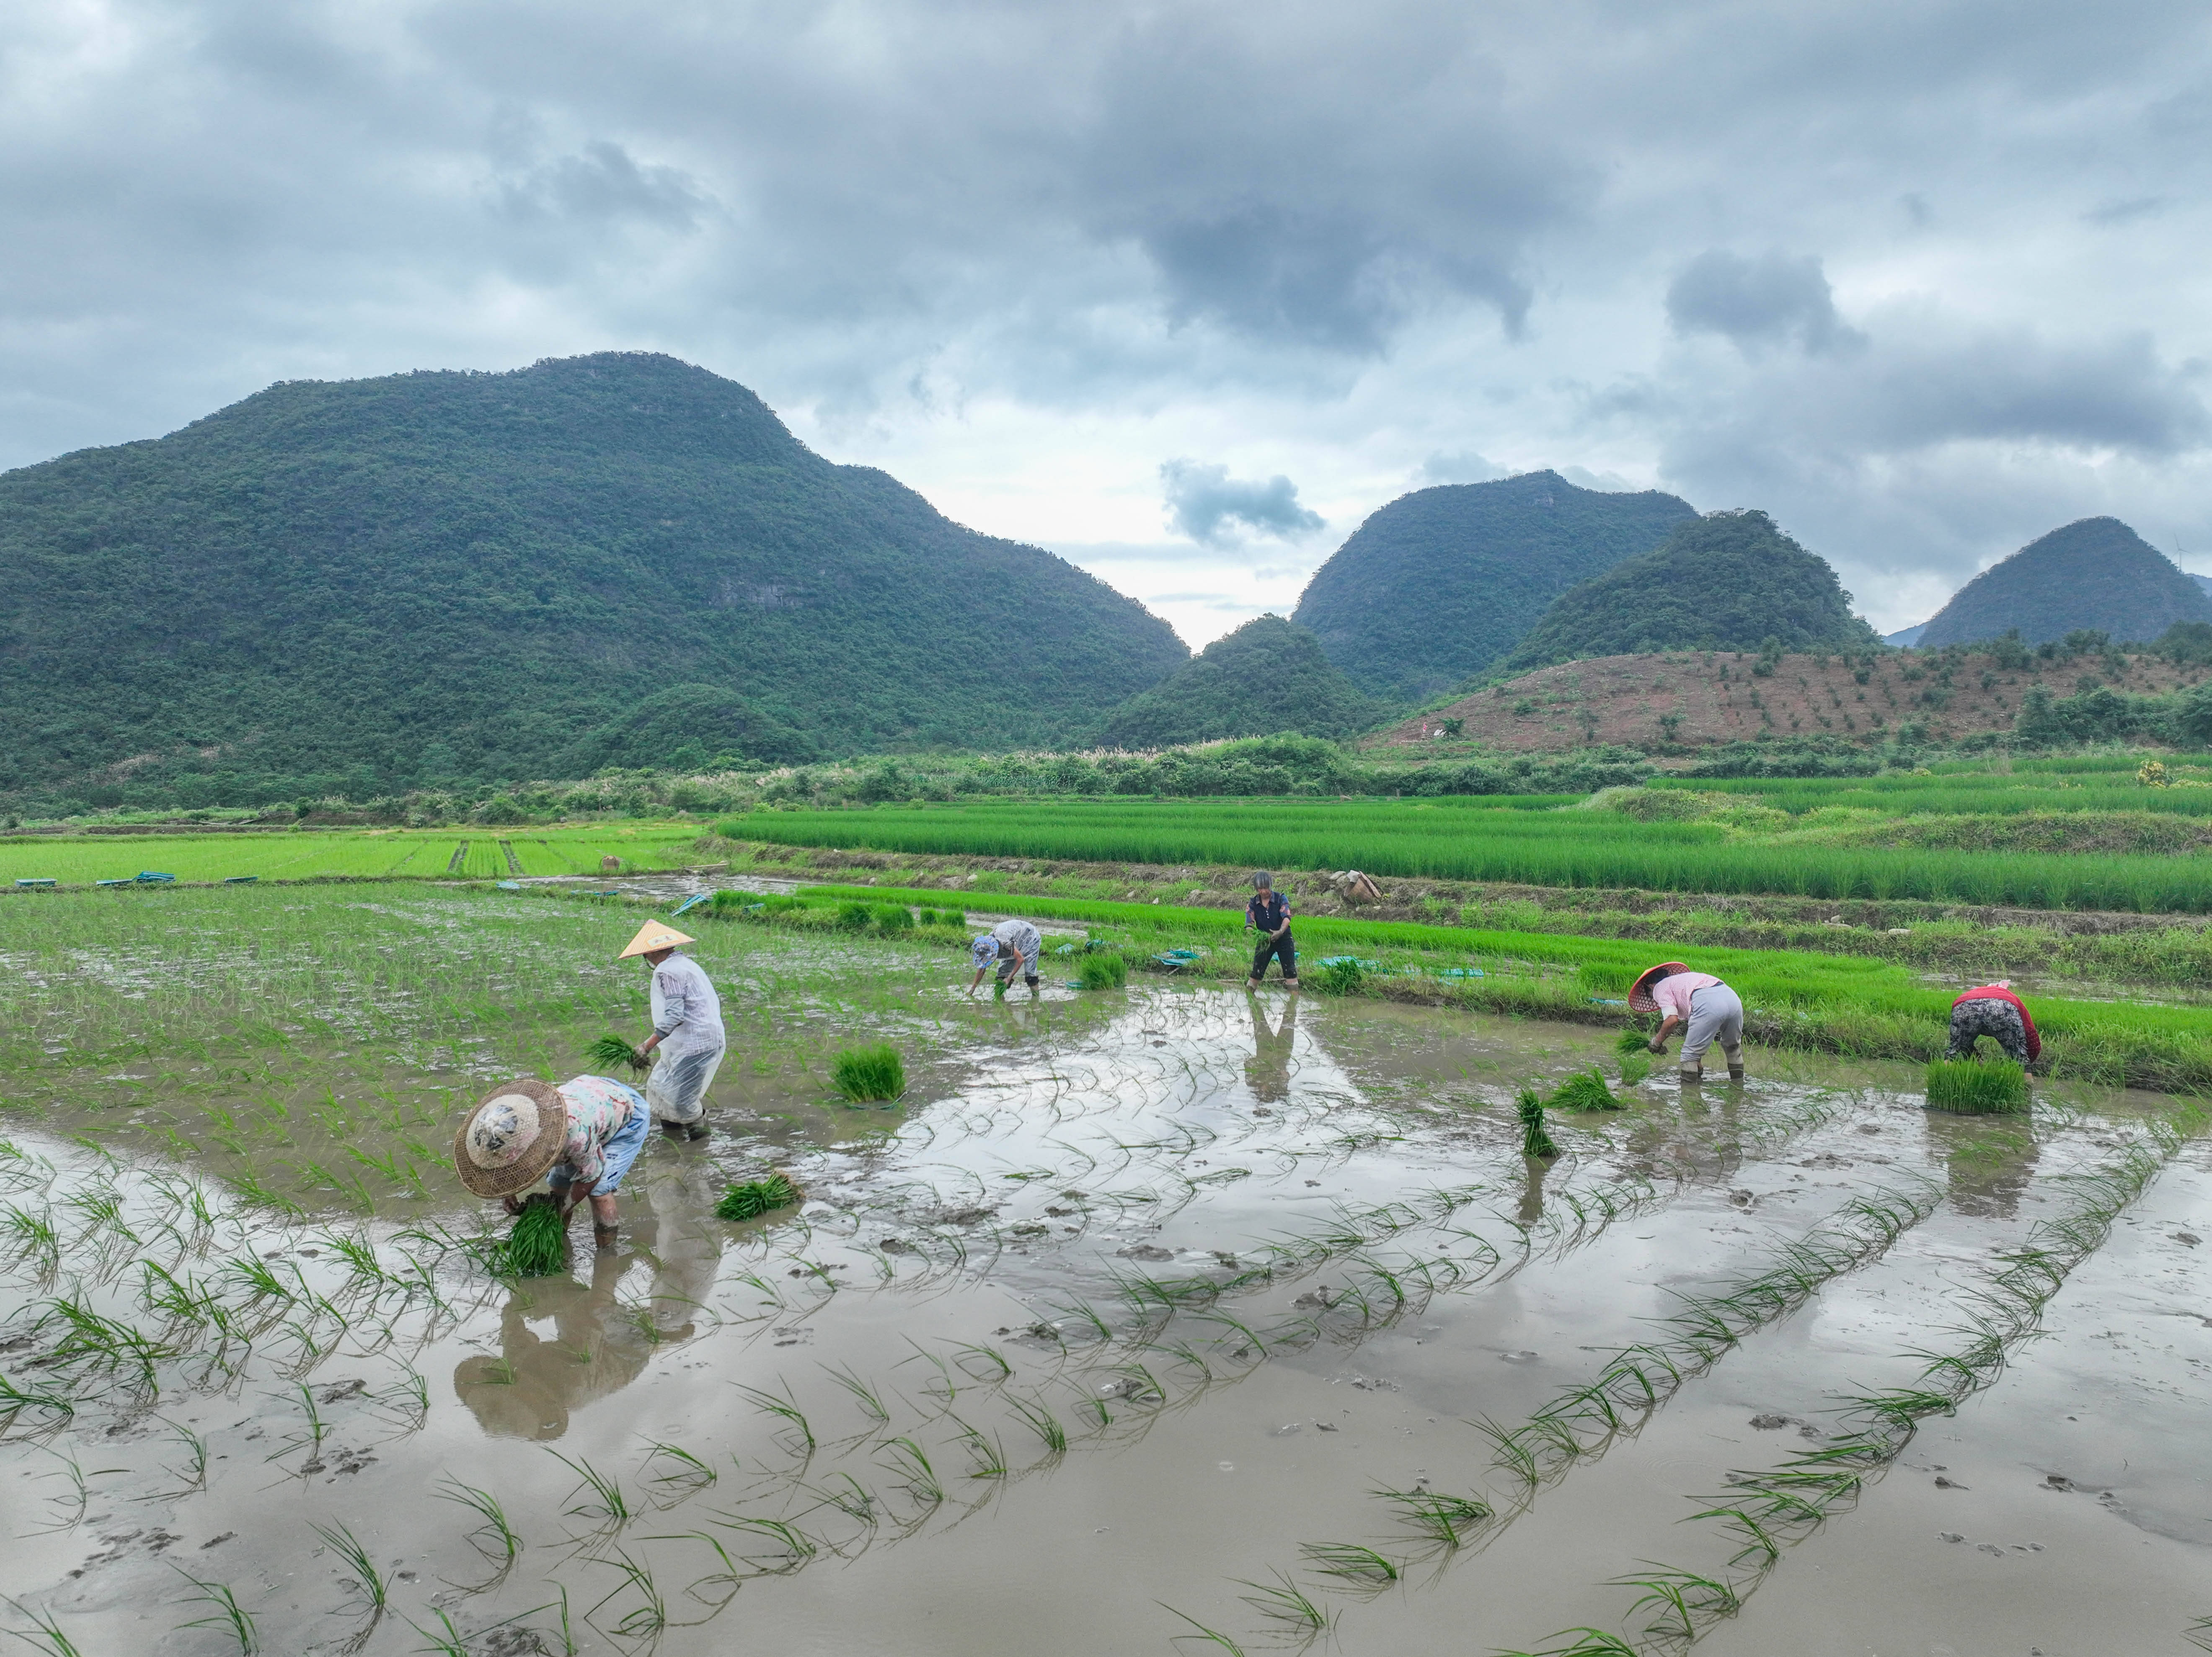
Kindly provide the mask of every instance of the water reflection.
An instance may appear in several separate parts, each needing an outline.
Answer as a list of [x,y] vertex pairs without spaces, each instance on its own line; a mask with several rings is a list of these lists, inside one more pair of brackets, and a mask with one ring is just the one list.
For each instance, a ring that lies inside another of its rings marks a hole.
[[1518,1222],[1524,1226],[1533,1226],[1542,1219],[1544,1209],[1544,1181],[1552,1167],[1550,1159],[1524,1156],[1524,1186],[1516,1216]]
[[1271,1025],[1265,1005],[1256,997],[1247,997],[1255,1047],[1254,1055],[1243,1065],[1246,1080],[1254,1097],[1262,1102],[1277,1103],[1288,1096],[1297,1029],[1297,999],[1294,995],[1286,1001],[1279,1028]]
[[[637,1253],[593,1253],[588,1284],[568,1276],[534,1279],[511,1292],[501,1312],[499,1356],[477,1355],[461,1361],[454,1372],[455,1392],[489,1436],[550,1441],[566,1434],[573,1413],[635,1381],[659,1347],[691,1338],[712,1288],[723,1241],[723,1228],[713,1217],[714,1171],[701,1159],[663,1172],[643,1187],[633,1211]],[[650,1286],[641,1305],[622,1298],[622,1281],[642,1264],[651,1267]],[[551,1320],[547,1335],[531,1327]]]
[[2017,1217],[2020,1203],[2033,1179],[2039,1159],[2039,1146],[2026,1117],[1961,1116],[1931,1109],[1925,1116],[1930,1139],[1945,1158],[1949,1202],[1961,1214],[2010,1220]]

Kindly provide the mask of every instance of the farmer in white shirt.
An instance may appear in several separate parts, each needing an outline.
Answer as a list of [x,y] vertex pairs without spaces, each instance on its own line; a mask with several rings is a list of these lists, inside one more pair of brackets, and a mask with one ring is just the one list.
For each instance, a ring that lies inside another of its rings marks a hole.
[[1662,1013],[1662,1023],[1648,1044],[1651,1052],[1664,1055],[1668,1038],[1680,1025],[1685,1032],[1680,1059],[1680,1080],[1687,1085],[1702,1081],[1702,1060],[1709,1047],[1717,1039],[1726,1057],[1730,1081],[1741,1082],[1745,1076],[1741,1045],[1745,1010],[1738,995],[1717,976],[1693,971],[1682,962],[1664,962],[1646,970],[1632,986],[1628,999],[1631,1011]]
[[1011,919],[998,923],[988,933],[977,936],[971,941],[971,957],[975,969],[967,994],[972,997],[995,961],[1000,979],[1009,983],[1017,962],[1033,996],[1038,992],[1042,938],[1036,927],[1024,920]]
[[706,972],[692,959],[677,952],[679,945],[696,941],[661,921],[647,923],[618,959],[642,956],[653,969],[650,1006],[653,1033],[637,1050],[642,1056],[661,1051],[647,1082],[645,1096],[664,1134],[672,1138],[704,1139],[709,1132],[705,1118],[706,1094],[726,1050],[719,998]]

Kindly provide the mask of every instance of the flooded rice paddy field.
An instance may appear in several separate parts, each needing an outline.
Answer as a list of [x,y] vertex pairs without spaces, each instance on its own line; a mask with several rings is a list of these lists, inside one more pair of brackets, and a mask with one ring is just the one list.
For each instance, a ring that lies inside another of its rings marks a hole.
[[[1560,1632],[1597,1627],[1645,1653],[2181,1653],[2212,1606],[2210,1158],[2179,1101],[2043,1088],[2031,1119],[1929,1115],[1911,1071],[1753,1052],[1751,1082],[1685,1094],[1663,1071],[1607,1114],[1553,1116],[1555,1162],[1523,1158],[1515,1093],[1613,1058],[1601,1032],[1373,1004],[1145,983],[1122,992],[968,1002],[956,952],[714,925],[695,950],[722,987],[732,1040],[705,1146],[653,1142],[625,1189],[623,1244],[558,1278],[501,1283],[484,1266],[494,1214],[462,1196],[445,1150],[465,1105],[504,1074],[572,1075],[590,1038],[643,1030],[643,971],[612,962],[640,912],[532,893],[165,892],[0,910],[8,977],[0,1174],[0,1621],[51,1652],[536,1652],[1095,1653],[1297,1647],[1364,1653],[1607,1648]],[[894,1108],[836,1104],[824,1078],[838,1047],[885,1038],[906,1053],[910,1091]],[[803,1206],[739,1225],[713,1217],[722,1189],[775,1166],[802,1187]]]

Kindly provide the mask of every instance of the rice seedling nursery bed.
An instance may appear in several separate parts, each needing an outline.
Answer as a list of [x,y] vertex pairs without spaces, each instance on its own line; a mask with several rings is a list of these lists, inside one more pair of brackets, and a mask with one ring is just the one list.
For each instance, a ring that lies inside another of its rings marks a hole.
[[[839,923],[848,893],[693,926],[732,1033],[702,1146],[653,1140],[623,1191],[623,1247],[544,1278],[499,1274],[505,1216],[463,1198],[443,1156],[465,1102],[504,1074],[572,1075],[595,1039],[644,1034],[645,974],[614,960],[642,906],[471,886],[193,889],[3,907],[0,1389],[0,1626],[51,1652],[720,1652],[746,1645],[993,1654],[1270,1648],[1323,1634],[1346,1653],[1565,1648],[1584,1624],[1636,1651],[1914,1649],[2177,1650],[2206,1603],[2204,1371],[2201,1250],[2212,1193],[2200,1119],[2183,1100],[2045,1078],[2024,1115],[1929,1113],[1920,1065],[1758,1048],[1745,1089],[1626,1081],[1613,1030],[1468,1006],[1237,992],[1199,974],[1078,991],[1055,967],[1042,998],[969,999],[959,929]],[[884,1043],[900,1054],[904,1091],[890,1105],[848,1103],[831,1081],[837,1055]],[[1598,956],[1512,958],[1586,1007]],[[1152,946],[1140,916],[1047,916],[1052,949],[1095,931]],[[1442,943],[1375,933],[1357,951],[1388,967],[1441,957]],[[1523,1156],[1522,1089],[1546,1099],[1550,1157]],[[1824,994],[1814,963],[1741,963]]]

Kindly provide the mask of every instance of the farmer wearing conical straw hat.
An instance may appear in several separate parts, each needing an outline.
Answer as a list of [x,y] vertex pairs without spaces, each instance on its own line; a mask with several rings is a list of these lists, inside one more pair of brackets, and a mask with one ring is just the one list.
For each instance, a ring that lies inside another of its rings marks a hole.
[[509,1214],[520,1211],[520,1194],[547,1177],[565,1222],[587,1198],[592,1209],[594,1243],[603,1250],[615,1247],[619,1221],[616,1194],[643,1144],[650,1114],[645,1098],[625,1083],[585,1074],[556,1086],[529,1077],[502,1083],[482,1099],[456,1133],[455,1163],[465,1187],[477,1196],[499,1199]]
[[1730,1081],[1741,1082],[1745,1075],[1741,1046],[1744,1013],[1740,997],[1717,976],[1693,971],[1685,963],[1669,961],[1646,969],[1631,987],[1628,1002],[1632,1011],[1663,1013],[1662,1023],[1648,1044],[1650,1052],[1664,1055],[1668,1038],[1679,1025],[1686,1028],[1678,1073],[1683,1084],[1697,1084],[1702,1081],[1702,1059],[1717,1038],[1726,1057]]
[[704,1139],[710,1131],[705,1120],[706,1094],[725,1054],[726,1041],[719,998],[706,972],[693,959],[677,952],[680,945],[696,941],[660,920],[646,923],[618,958],[642,956],[653,969],[650,1007],[653,1034],[637,1049],[641,1058],[662,1052],[647,1080],[645,1096],[665,1135],[672,1138]]

